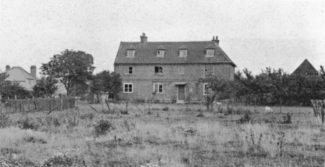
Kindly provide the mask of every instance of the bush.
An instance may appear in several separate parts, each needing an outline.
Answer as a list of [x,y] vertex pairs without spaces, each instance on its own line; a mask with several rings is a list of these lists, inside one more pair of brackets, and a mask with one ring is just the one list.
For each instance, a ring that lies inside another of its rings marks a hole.
[[247,123],[251,121],[251,116],[249,112],[245,112],[245,114],[237,121],[240,123]]
[[94,128],[95,130],[95,136],[105,135],[107,132],[113,129],[112,123],[107,120],[104,120],[102,119],[98,122],[97,123]]
[[69,167],[73,165],[73,159],[65,155],[61,156],[55,156],[45,161],[43,165],[41,166],[44,167],[58,167],[56,166],[63,167]]
[[165,107],[161,110],[165,111],[169,111],[169,110],[168,106]]
[[24,118],[20,120],[18,120],[18,127],[22,129],[29,129],[36,130],[41,126],[31,118],[27,117]]
[[2,112],[0,112],[0,128],[4,128],[10,125],[10,119],[8,115]]

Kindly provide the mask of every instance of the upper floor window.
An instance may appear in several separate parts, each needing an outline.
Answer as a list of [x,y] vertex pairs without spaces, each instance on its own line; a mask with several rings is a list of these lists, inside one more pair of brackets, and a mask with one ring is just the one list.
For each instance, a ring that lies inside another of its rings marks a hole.
[[156,56],[159,57],[164,57],[165,55],[165,50],[163,49],[158,49],[157,52]]
[[215,50],[213,49],[206,49],[206,57],[213,57],[215,52]]
[[213,66],[211,65],[206,65],[204,69],[204,73],[205,77],[208,77],[213,75]]
[[124,93],[133,93],[133,84],[131,83],[124,83],[123,90]]
[[153,86],[153,92],[158,93],[163,93],[163,84],[161,83],[154,83]]
[[133,74],[133,67],[129,67],[128,70],[128,74]]
[[155,70],[154,68],[155,72],[155,74],[163,74],[163,67],[159,66],[155,66]]
[[187,49],[183,49],[179,50],[179,57],[187,57],[188,52]]
[[126,57],[130,58],[134,58],[135,56],[135,49],[131,49],[127,50],[127,52]]

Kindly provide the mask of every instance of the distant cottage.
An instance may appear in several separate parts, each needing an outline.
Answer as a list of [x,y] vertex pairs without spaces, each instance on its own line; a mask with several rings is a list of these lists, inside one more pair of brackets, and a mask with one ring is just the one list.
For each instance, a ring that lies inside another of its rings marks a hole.
[[318,72],[312,64],[306,59],[305,59],[292,74],[293,75],[307,75],[311,76],[314,75],[318,75]]
[[218,76],[223,78],[232,80],[234,77],[234,69],[236,66],[233,62],[220,47],[218,37],[213,37],[213,41],[197,41],[175,42],[148,42],[147,36],[143,33],[140,37],[140,42],[121,42],[117,54],[114,65],[114,70],[121,75],[123,86],[123,91],[120,98],[134,100],[148,100],[153,98],[155,101],[166,102],[175,102],[182,103],[189,99],[192,101],[200,101],[206,95],[207,89],[206,83],[199,82],[199,79],[213,76]]
[[30,67],[30,73],[25,70],[21,67],[17,66],[11,67],[8,65],[6,67],[6,71],[5,71],[8,76],[5,80],[10,81],[18,84],[24,88],[29,91],[32,91],[34,86],[36,85],[37,78],[36,75],[36,66],[34,66],[34,65]]

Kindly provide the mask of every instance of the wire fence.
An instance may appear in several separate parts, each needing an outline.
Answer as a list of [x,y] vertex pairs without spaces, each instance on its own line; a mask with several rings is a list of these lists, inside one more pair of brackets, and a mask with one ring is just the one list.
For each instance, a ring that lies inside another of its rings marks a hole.
[[66,97],[62,98],[44,98],[24,99],[10,99],[5,101],[3,105],[3,107],[7,113],[8,112],[12,113],[19,112],[24,112],[45,111],[53,111],[55,110],[60,111],[73,108],[76,106],[76,99],[71,97]]

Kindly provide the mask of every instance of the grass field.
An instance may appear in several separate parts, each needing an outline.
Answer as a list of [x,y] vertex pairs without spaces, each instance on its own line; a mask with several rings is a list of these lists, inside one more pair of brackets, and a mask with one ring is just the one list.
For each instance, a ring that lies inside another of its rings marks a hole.
[[280,113],[280,108],[274,107],[272,112],[265,112],[263,107],[251,107],[233,106],[229,108],[223,107],[217,111],[211,112],[204,111],[204,106],[196,105],[154,104],[150,107],[143,104],[128,104],[128,113],[126,113],[124,104],[111,104],[112,112],[102,111],[102,105],[93,105],[96,111],[86,104],[80,104],[78,108],[64,111],[55,111],[49,115],[45,112],[1,114],[0,145],[0,166],[14,164],[24,166],[85,166],[89,167],[106,166],[141,166],[145,167],[161,166],[176,167],[227,166],[231,167],[240,166],[281,166],[285,167],[306,166],[325,166],[325,132],[318,121],[313,115],[312,108],[304,107],[283,107]]

